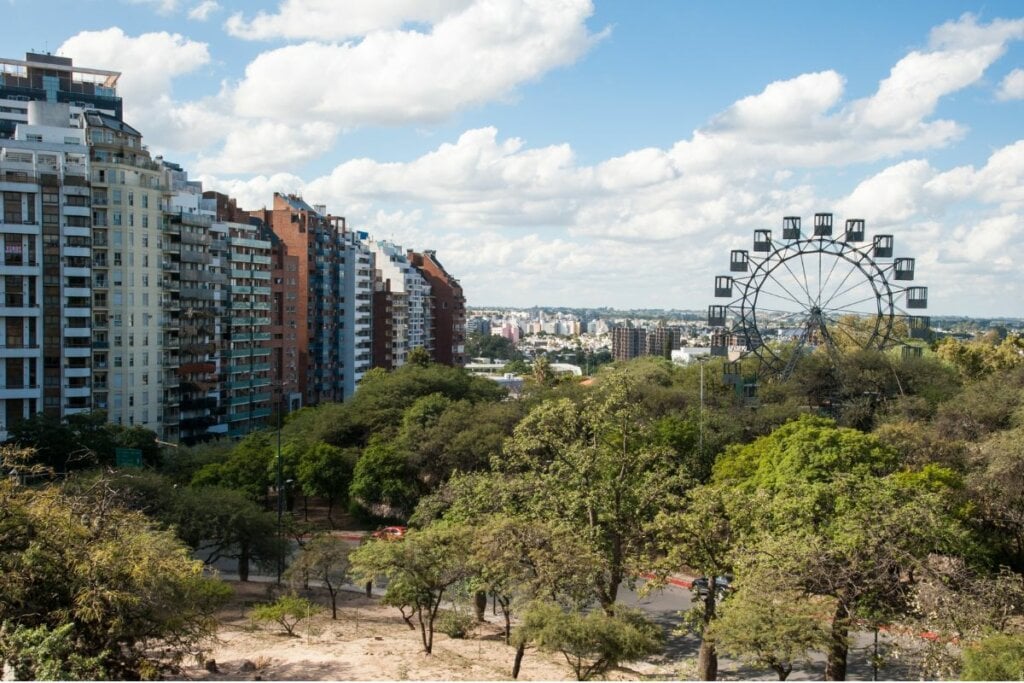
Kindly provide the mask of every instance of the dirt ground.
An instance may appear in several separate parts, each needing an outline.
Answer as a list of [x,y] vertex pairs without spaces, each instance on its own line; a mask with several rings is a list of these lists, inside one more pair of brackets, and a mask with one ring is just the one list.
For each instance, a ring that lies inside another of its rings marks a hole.
[[[217,641],[206,658],[216,661],[216,672],[208,671],[206,665],[193,663],[183,669],[181,680],[509,680],[515,649],[502,641],[502,617],[488,614],[488,622],[477,626],[467,639],[454,639],[435,631],[432,655],[423,653],[419,630],[410,630],[396,609],[379,605],[378,600],[347,591],[339,594],[339,619],[330,619],[329,598],[324,590],[310,595],[316,602],[327,607],[323,613],[299,624],[294,637],[287,636],[278,624],[253,624],[248,615],[253,604],[268,601],[268,584],[234,582],[235,596],[219,615],[221,625]],[[529,648],[522,664],[519,680],[575,680],[572,672],[560,654],[547,654]],[[663,661],[639,662],[609,673],[608,679],[619,680],[688,678],[672,668],[674,663]]]

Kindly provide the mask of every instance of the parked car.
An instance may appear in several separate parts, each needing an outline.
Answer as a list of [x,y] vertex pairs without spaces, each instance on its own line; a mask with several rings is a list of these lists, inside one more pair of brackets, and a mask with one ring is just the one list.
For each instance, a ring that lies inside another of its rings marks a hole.
[[384,526],[373,532],[372,536],[374,539],[391,540],[399,540],[403,538],[408,528],[404,526]]
[[[720,599],[724,598],[732,589],[731,584],[732,576],[728,575],[715,577],[716,597]],[[691,590],[701,598],[706,597],[708,590],[708,577],[699,577],[693,581]]]

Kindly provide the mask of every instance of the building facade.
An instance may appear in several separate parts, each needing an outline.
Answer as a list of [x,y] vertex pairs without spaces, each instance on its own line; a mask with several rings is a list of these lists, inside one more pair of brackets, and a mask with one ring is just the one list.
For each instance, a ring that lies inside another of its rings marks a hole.
[[83,131],[68,127],[68,106],[55,103],[27,102],[27,122],[18,124],[13,139],[0,139],[0,191],[3,203],[0,230],[5,255],[0,270],[3,301],[0,316],[4,332],[0,354],[0,438],[6,438],[7,429],[16,421],[42,412],[61,417],[92,408],[91,265],[89,162]]
[[435,361],[443,364],[462,367],[466,364],[465,346],[466,332],[466,322],[465,297],[459,281],[446,271],[438,259],[435,251],[429,250],[421,252],[408,251],[409,262],[418,269],[429,285],[432,296],[430,301],[433,339],[433,357]]

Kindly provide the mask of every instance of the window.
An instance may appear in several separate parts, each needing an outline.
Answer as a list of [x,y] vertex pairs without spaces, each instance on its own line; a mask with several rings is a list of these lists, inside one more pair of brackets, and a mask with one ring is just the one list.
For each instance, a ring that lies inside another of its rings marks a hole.
[[113,367],[118,368],[122,367],[123,363],[122,356],[120,355],[113,355]]
[[134,193],[130,191],[129,191],[127,195],[128,201],[128,205],[130,206],[134,206]]
[[[144,234],[142,236],[142,246],[146,248],[148,248],[149,244],[149,239],[148,235]],[[143,221],[145,226],[145,222],[146,216],[143,216]]]
[[147,193],[141,193],[141,204],[142,208],[149,208],[149,197]]
[[145,386],[149,384],[149,374],[147,373],[142,373],[141,379],[141,383]]
[[[149,278],[148,274],[143,274],[142,277],[142,286],[144,287],[148,287],[149,285]],[[145,262],[144,265],[146,265]]]

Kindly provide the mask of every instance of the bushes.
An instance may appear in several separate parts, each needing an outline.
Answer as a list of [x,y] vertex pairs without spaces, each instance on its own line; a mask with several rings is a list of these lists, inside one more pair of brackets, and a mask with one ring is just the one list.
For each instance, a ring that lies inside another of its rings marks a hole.
[[295,636],[294,630],[300,622],[317,614],[322,611],[321,607],[304,598],[293,595],[285,595],[270,603],[258,605],[253,609],[251,616],[256,621],[263,621],[276,622],[284,628],[288,636]]
[[474,618],[469,614],[464,612],[451,610],[441,610],[437,616],[437,629],[452,638],[457,639],[465,639],[472,629],[475,623]]

